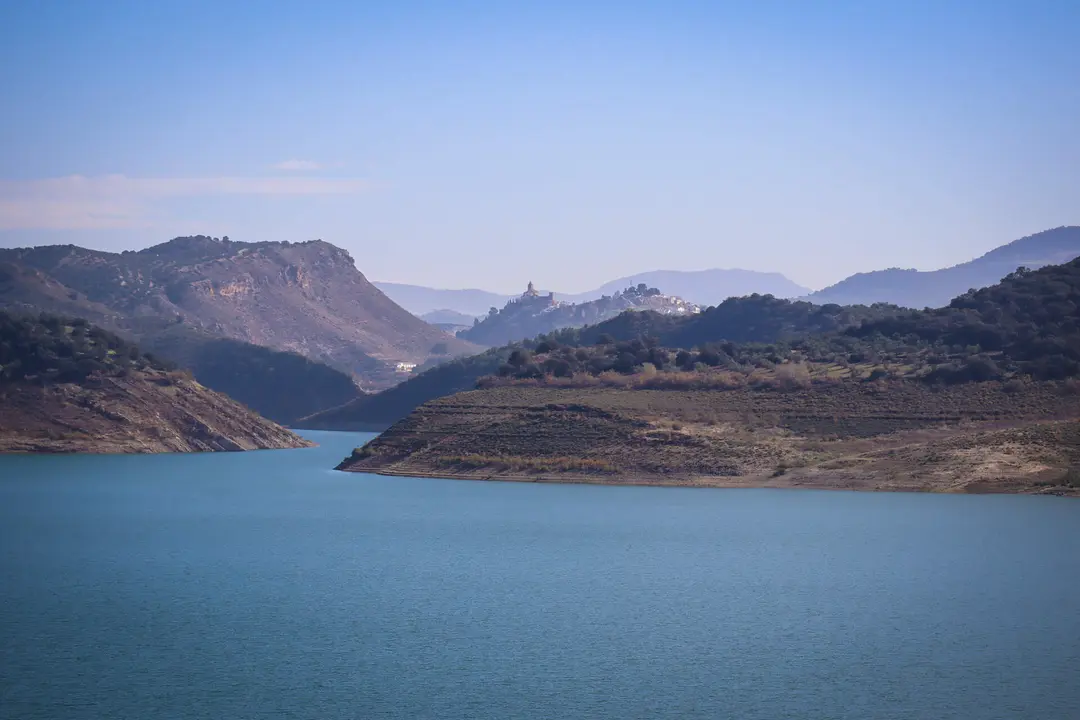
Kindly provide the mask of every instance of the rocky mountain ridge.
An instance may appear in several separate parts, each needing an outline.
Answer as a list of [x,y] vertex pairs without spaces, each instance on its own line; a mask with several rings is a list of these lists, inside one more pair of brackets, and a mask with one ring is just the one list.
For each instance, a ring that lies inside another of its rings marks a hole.
[[139,338],[154,336],[173,322],[218,336],[297,353],[354,375],[371,387],[384,387],[397,381],[393,368],[398,362],[420,363],[432,356],[432,348],[438,344],[442,353],[461,354],[476,350],[469,343],[459,340],[407,313],[366,280],[347,251],[322,241],[243,243],[203,236],[179,238],[137,252],[109,253],[70,245],[0,250],[0,307],[46,309],[84,317]]

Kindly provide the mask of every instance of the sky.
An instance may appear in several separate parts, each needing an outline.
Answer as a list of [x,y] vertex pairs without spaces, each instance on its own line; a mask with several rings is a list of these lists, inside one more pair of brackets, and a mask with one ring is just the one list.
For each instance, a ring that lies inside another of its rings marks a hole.
[[0,247],[69,243],[109,250],[139,249],[180,235],[203,234],[246,241],[322,239],[348,249],[368,279],[512,293],[530,281],[565,292],[583,292],[617,277],[654,269],[739,268],[779,272],[815,290],[856,272],[892,267],[933,269],[963,262],[1011,240],[1080,219],[1080,3],[1070,0],[973,0],[668,2],[432,2],[125,0],[0,0]]

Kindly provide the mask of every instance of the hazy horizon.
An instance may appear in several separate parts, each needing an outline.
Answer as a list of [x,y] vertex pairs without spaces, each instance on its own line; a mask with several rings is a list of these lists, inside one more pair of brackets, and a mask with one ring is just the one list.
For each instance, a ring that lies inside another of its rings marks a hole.
[[800,285],[818,290],[854,273],[897,267],[932,270],[965,262],[1007,242],[1058,226],[1080,224],[1080,145],[1073,126],[1080,109],[1080,46],[1074,42],[1080,6],[1066,2],[966,2],[920,6],[699,3],[509,6],[479,3],[441,7],[335,1],[290,8],[251,3],[167,2],[149,4],[117,0],[109,3],[7,4],[0,11],[0,85],[7,107],[0,121],[0,247],[68,243],[112,251],[147,247],[180,235],[209,234],[247,242],[322,239],[347,249],[369,280],[515,293],[529,281],[573,295],[645,270],[730,268],[781,273]]

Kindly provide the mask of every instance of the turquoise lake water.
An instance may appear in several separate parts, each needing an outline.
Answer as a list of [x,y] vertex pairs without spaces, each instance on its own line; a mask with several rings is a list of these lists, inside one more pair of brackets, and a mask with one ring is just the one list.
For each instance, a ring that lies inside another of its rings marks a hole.
[[1052,497],[919,495],[769,490],[711,490],[493,483],[392,478],[334,472],[330,468],[369,435],[311,432],[318,449],[198,455],[0,457],[0,717],[14,719],[471,718],[486,720],[571,718],[905,719],[1080,719],[1080,501]]

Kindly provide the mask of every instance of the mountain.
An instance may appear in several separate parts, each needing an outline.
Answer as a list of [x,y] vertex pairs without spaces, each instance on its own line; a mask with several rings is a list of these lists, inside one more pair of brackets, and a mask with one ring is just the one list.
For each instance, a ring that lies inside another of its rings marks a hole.
[[474,316],[464,314],[453,310],[443,309],[425,313],[420,316],[422,320],[437,327],[442,330],[450,334],[455,334],[462,330],[466,330],[474,325],[478,318]]
[[79,315],[139,339],[151,337],[175,323],[222,337],[300,354],[357,376],[372,386],[388,386],[397,381],[393,368],[398,362],[421,363],[433,356],[432,347],[439,346],[443,354],[466,354],[477,349],[416,318],[381,293],[357,270],[348,252],[322,241],[247,243],[197,236],[176,239],[138,252],[110,253],[70,246],[50,246],[0,251],[0,307],[48,309]]
[[477,289],[439,289],[407,284],[375,281],[374,285],[396,303],[416,316],[421,316],[434,311],[450,310],[468,316],[471,325],[471,318],[486,315],[491,307],[500,307],[508,300],[509,296]]
[[200,385],[185,373],[171,370],[167,365],[119,337],[81,319],[69,319],[44,314],[34,317],[19,317],[0,310],[0,452],[183,452],[305,447],[310,443],[256,414],[227,397]]
[[971,289],[991,285],[1021,266],[1035,269],[1048,265],[1063,263],[1080,256],[1080,226],[1064,226],[1025,237],[995,249],[976,259],[952,267],[934,271],[921,271],[897,268],[856,274],[834,285],[808,295],[806,299],[819,304],[870,304],[882,302],[913,308],[936,307],[948,304],[950,299]]
[[697,271],[685,271],[663,270],[645,272],[611,281],[594,290],[578,294],[556,294],[560,300],[577,303],[593,300],[639,284],[657,288],[665,294],[679,297],[691,303],[703,306],[717,305],[730,297],[740,297],[754,294],[771,295],[781,298],[799,297],[806,294],[808,289],[798,285],[779,273],[750,271],[737,269],[710,269]]
[[440,325],[450,325],[471,326],[473,322],[478,316],[469,315],[452,310],[446,309],[441,309],[428,312],[420,315],[421,319],[431,324]]
[[[769,294],[783,298],[806,295],[810,290],[794,283],[781,274],[733,269],[712,269],[697,271],[649,271],[611,281],[593,290],[578,294],[555,293],[558,300],[578,304],[592,301],[641,284],[661,290],[664,294],[679,297],[691,303],[703,306],[716,305],[728,298],[754,294]],[[452,311],[471,317],[479,317],[487,315],[491,307],[500,308],[513,297],[481,290],[443,290],[397,283],[375,282],[376,286],[397,303],[414,314],[421,317],[434,311]],[[429,320],[438,324],[446,322]]]
[[682,317],[698,313],[700,308],[679,298],[662,294],[659,290],[644,285],[632,286],[596,300],[576,304],[556,300],[554,293],[540,294],[530,283],[525,293],[508,303],[500,310],[489,314],[478,323],[460,332],[459,337],[481,345],[496,346],[533,337],[563,328],[573,328],[601,322],[627,310],[650,311],[662,316]]
[[225,338],[220,338],[174,326],[173,331],[155,335],[144,347],[155,354],[191,371],[199,383],[242,403],[266,418],[283,425],[292,425],[297,419],[350,401],[362,394],[349,375],[295,353],[281,351]]

